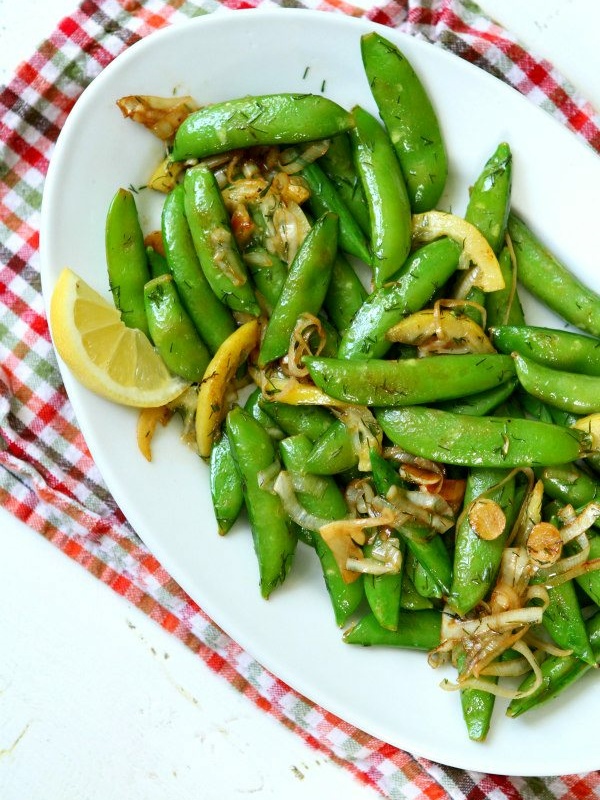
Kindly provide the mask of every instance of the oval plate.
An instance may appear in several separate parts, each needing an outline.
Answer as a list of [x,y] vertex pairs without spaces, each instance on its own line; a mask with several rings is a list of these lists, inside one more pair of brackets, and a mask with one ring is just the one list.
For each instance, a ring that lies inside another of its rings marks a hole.
[[[358,103],[376,113],[361,63],[359,36],[374,28],[401,46],[423,79],[438,111],[449,155],[450,180],[439,207],[464,213],[469,187],[501,139],[510,142],[514,156],[514,206],[580,276],[599,288],[594,245],[600,201],[600,159],[555,121],[498,80],[441,49],[365,21],[316,11],[250,11],[214,14],[165,29],[132,46],[97,77],[75,105],[56,146],[45,187],[42,221],[42,277],[46,301],[62,267],[68,265],[98,290],[109,295],[104,254],[104,221],[110,200],[119,186],[143,186],[162,154],[162,145],[140,126],[122,118],[114,102],[126,94],[190,94],[203,104],[243,95],[291,91],[323,93],[349,108]],[[266,603],[260,596],[251,536],[243,523],[221,539],[213,522],[206,466],[179,442],[176,425],[156,438],[153,464],[146,463],[135,447],[136,412],[108,403],[84,390],[64,368],[64,381],[86,441],[114,497],[141,538],[190,596],[228,633],[269,670],[303,694],[359,728],[407,751],[448,765],[486,772],[519,775],[567,774],[599,768],[595,720],[600,719],[600,693],[590,685],[596,676],[590,674],[564,696],[540,711],[513,721],[505,717],[501,700],[486,744],[469,743],[462,720],[458,695],[439,689],[443,674],[428,667],[425,654],[345,646],[333,620],[317,560],[302,546],[288,581]],[[142,191],[137,198],[144,230],[157,227],[162,198]],[[529,322],[563,325],[527,297]]]

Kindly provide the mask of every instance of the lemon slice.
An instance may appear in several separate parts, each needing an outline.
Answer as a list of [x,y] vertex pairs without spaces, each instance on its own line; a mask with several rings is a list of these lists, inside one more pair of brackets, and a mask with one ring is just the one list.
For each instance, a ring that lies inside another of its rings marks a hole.
[[467,269],[471,267],[468,280],[464,281],[461,297],[465,296],[471,286],[479,287],[485,292],[497,291],[505,288],[505,282],[496,255],[485,238],[476,227],[464,219],[447,212],[434,210],[412,215],[412,238],[414,243],[424,243],[432,241],[442,236],[447,236],[461,245],[463,249],[459,261],[459,269]]
[[141,331],[126,326],[121,319],[119,311],[70,269],[66,268],[60,274],[52,295],[50,305],[50,324],[56,350],[77,379],[90,390],[114,402],[135,407],[159,407],[175,399],[189,386],[188,382],[171,374],[161,358],[148,339]]

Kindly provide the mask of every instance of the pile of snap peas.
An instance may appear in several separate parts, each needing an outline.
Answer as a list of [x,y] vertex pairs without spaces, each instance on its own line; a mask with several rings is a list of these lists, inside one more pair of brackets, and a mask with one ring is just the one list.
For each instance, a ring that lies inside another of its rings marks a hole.
[[[311,547],[320,561],[335,620],[348,644],[427,650],[431,664],[453,663],[469,738],[486,738],[501,676],[509,675],[510,717],[538,707],[597,665],[600,651],[600,297],[558,262],[511,207],[512,154],[502,141],[474,180],[464,218],[438,209],[449,169],[440,124],[423,84],[400,49],[376,32],[362,36],[359,50],[380,118],[359,107],[347,110],[322,95],[286,94],[245,97],[203,107],[183,102],[163,135],[167,155],[149,185],[165,193],[160,230],[143,235],[133,192],[120,188],[111,204],[106,221],[106,253],[111,291],[125,323],[144,331],[171,370],[189,381],[189,389],[167,408],[140,413],[141,439],[150,439],[156,420],[177,411],[184,417],[186,436],[207,464],[218,533],[227,534],[245,509],[252,533],[262,595],[267,599],[291,571],[297,546]],[[578,331],[529,326],[518,295],[522,285]],[[152,98],[139,97],[136,120],[156,124]]]

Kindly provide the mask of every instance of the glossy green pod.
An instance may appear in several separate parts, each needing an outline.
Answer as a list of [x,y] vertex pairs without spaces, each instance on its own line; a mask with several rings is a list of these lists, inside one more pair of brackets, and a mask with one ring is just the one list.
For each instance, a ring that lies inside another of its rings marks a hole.
[[228,413],[226,420],[226,430],[234,457],[242,478],[244,489],[244,497],[250,523],[259,570],[260,588],[263,597],[268,598],[274,589],[284,581],[291,567],[297,543],[297,538],[278,496],[262,487],[258,475],[264,470],[271,467],[277,457],[272,439],[260,423],[238,405]]
[[387,331],[406,316],[424,308],[437,291],[452,277],[458,266],[461,249],[457,243],[447,238],[443,238],[423,246],[409,256],[404,265],[389,284],[373,291],[358,310],[342,336],[338,353],[339,358],[363,360],[383,357],[391,347],[391,342],[385,338]]
[[408,60],[399,48],[378,33],[372,32],[361,37],[361,52],[366,75],[374,98],[393,144],[405,178],[412,209],[416,213],[427,211],[435,207],[444,190],[448,170],[446,153],[439,122],[430,98],[423,84]]
[[[332,552],[318,531],[310,531],[309,535],[321,564],[324,579],[338,626],[342,627],[356,610],[364,598],[363,575],[358,576],[356,580],[349,583],[344,581],[339,567]],[[330,520],[341,519],[347,515],[347,506],[340,488],[332,477],[320,477],[320,491],[314,493],[297,491],[298,502],[309,512],[321,518]],[[283,462],[287,470],[303,474],[306,458],[313,446],[307,436],[297,435],[281,440],[279,447]]]
[[490,389],[509,380],[515,374],[511,357],[495,354],[438,355],[426,358],[391,360],[380,359],[362,360],[350,360],[335,358],[305,357],[304,362],[315,384],[330,396],[345,403],[370,406],[401,406],[428,403],[462,397]]
[[328,212],[336,214],[339,221],[339,235],[338,239],[340,250],[354,256],[367,264],[370,262],[369,246],[365,234],[333,184],[317,162],[306,165],[299,174],[305,181],[310,191],[308,206],[314,217],[318,218]]
[[318,314],[324,301],[331,277],[333,265],[337,250],[338,222],[337,216],[327,212],[312,227],[298,250],[292,263],[278,299],[267,325],[257,360],[262,367],[287,353],[294,328],[298,319],[302,313]]
[[353,124],[352,115],[336,103],[324,96],[298,93],[284,93],[267,95],[243,97],[208,105],[189,115],[178,128],[174,141],[172,155],[174,161],[205,157],[211,155],[259,145],[271,145],[290,144],[328,138],[351,128]]
[[600,377],[600,339],[568,331],[539,326],[509,324],[490,326],[490,338],[498,351],[508,354],[517,352],[524,357],[554,369]]
[[181,183],[165,199],[161,219],[161,226],[166,258],[183,304],[210,351],[213,355],[222,343],[237,327],[230,311],[215,295],[202,270],[196,251],[185,213],[184,202],[184,188]]
[[369,242],[371,254],[370,262],[373,272],[373,281],[376,287],[380,287],[396,272],[402,267],[410,251],[412,230],[410,205],[403,176],[387,133],[373,115],[357,106],[353,111],[356,123],[350,134],[356,169],[360,178],[369,212],[370,228]]
[[506,228],[510,206],[512,183],[512,154],[509,145],[505,142],[501,142],[485,164],[484,168],[472,187],[468,204],[465,214],[465,219],[476,227],[485,237],[495,253],[499,253],[504,243]]
[[413,649],[429,651],[440,645],[440,637],[442,616],[441,612],[433,609],[417,611],[400,611],[397,629],[393,631],[381,627],[372,613],[365,616],[344,634],[344,641],[349,644],[368,646],[382,646]]
[[351,324],[354,317],[361,307],[367,296],[367,292],[354,268],[342,253],[338,253],[333,264],[331,279],[323,305],[329,319],[341,336]]
[[500,417],[477,417],[451,413],[423,406],[410,406],[402,408],[384,408],[376,410],[376,417],[386,434],[391,440],[411,453],[444,463],[472,467],[508,468],[559,464],[575,461],[590,451],[591,444],[590,437],[578,430],[527,419]]
[[232,453],[228,437],[224,433],[212,447],[209,464],[209,478],[211,497],[219,534],[224,535],[229,531],[238,518],[244,504],[244,496],[241,475]]
[[149,333],[144,303],[144,286],[151,278],[144,241],[134,197],[131,191],[120,188],[112,199],[106,218],[105,231],[105,249],[109,283],[115,305],[120,312],[123,321],[128,327],[141,329],[147,336]]
[[583,331],[600,338],[600,295],[582,282],[549,251],[521,219],[511,212],[508,222],[508,230],[516,256],[518,277],[521,284],[546,305],[565,320]]
[[503,551],[516,514],[514,502],[514,479],[504,481],[508,474],[505,470],[483,469],[472,469],[468,475],[463,508],[467,509],[481,496],[498,504],[504,513],[506,521],[504,529],[497,538],[490,540],[482,539],[471,527],[467,513],[461,516],[456,531],[452,579],[449,604],[460,616],[464,616],[486,597],[494,584],[499,569]]
[[369,216],[364,194],[360,180],[355,167],[350,140],[348,133],[342,133],[332,138],[326,153],[317,160],[319,164],[336,187],[338,192],[357,221],[364,233],[369,233]]
[[232,233],[229,218],[215,177],[212,171],[202,165],[187,169],[184,180],[184,208],[196,252],[205,276],[217,298],[233,311],[244,312],[254,316],[260,316],[260,311],[247,270]]
[[168,274],[151,279],[144,287],[144,297],[146,314],[150,336],[156,348],[171,371],[189,381],[199,383],[202,379],[211,357],[208,348],[199,335],[192,321],[182,304],[172,276]]
[[600,376],[566,372],[548,367],[515,353],[513,355],[518,380],[526,392],[545,403],[567,412],[584,415],[600,412]]

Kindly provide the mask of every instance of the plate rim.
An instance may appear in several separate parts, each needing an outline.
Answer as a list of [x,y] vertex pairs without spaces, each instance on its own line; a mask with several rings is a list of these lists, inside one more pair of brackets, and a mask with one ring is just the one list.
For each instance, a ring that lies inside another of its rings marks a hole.
[[[385,26],[364,18],[355,19],[346,15],[307,9],[269,9],[261,8],[235,11],[225,10],[179,22],[159,30],[133,44],[113,60],[92,82],[83,92],[75,104],[58,139],[49,167],[44,190],[40,231],[40,245],[42,288],[44,301],[47,305],[52,284],[51,271],[47,262],[48,254],[46,248],[49,214],[45,199],[51,197],[56,165],[61,159],[54,157],[62,152],[63,131],[68,133],[76,124],[87,103],[92,102],[95,92],[111,74],[129,59],[135,58],[146,48],[151,47],[158,37],[176,36],[179,26],[217,26],[228,23],[232,19],[246,17],[261,18],[261,22],[266,18],[282,20],[282,14],[289,16],[293,15],[306,20],[314,18],[333,26],[366,26],[410,42],[418,48],[433,48],[445,58],[451,58],[468,70],[472,70],[498,91],[505,91],[525,102],[548,123],[552,123],[584,151],[587,146],[561,123],[542,109],[533,104],[513,87],[456,55],[429,42],[418,39],[395,28]],[[145,531],[146,525],[141,521],[137,524],[131,524],[135,531],[141,530],[140,536],[150,549],[163,565],[169,564],[168,571],[187,591],[177,575],[181,570],[171,566],[171,557],[161,542]],[[270,672],[295,687],[286,670],[272,668],[262,654],[256,654],[248,637],[237,633],[230,636]],[[80,387],[59,360],[61,374],[71,402],[77,416],[81,404]],[[436,760],[446,765],[470,770],[482,769],[477,765],[460,763],[423,751],[419,755]],[[97,451],[95,443],[89,442],[90,451],[103,476],[110,471],[103,454]],[[121,508],[129,503],[123,498],[119,487],[109,486],[109,490]],[[343,719],[350,721],[348,714],[328,704],[321,704]],[[557,774],[553,771],[540,772],[539,768],[532,772],[526,773],[519,771],[520,776],[526,774],[539,776]],[[597,769],[597,765],[577,767],[576,771],[586,771]],[[217,625],[218,612],[210,611],[210,615]],[[351,723],[365,730],[365,725],[353,719]],[[402,748],[414,753],[414,749],[404,744],[399,744]],[[503,770],[502,774],[513,775],[518,773]],[[201,607],[210,607],[211,603],[202,602]],[[130,520],[137,515],[133,513],[126,516]],[[487,766],[484,771],[494,772]],[[87,443],[88,437],[87,432],[85,438]],[[303,689],[294,688],[297,692]]]

